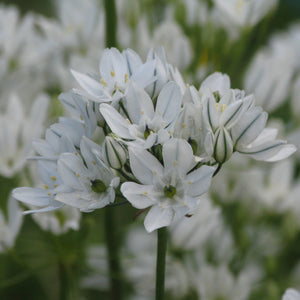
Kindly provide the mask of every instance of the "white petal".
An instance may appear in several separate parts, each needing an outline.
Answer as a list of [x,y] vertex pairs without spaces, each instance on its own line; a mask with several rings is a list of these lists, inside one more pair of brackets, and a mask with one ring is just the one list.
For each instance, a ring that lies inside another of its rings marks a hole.
[[241,114],[243,111],[243,103],[242,99],[231,104],[225,109],[221,115],[220,120],[220,126],[223,126],[227,128],[228,129],[234,125],[241,115]]
[[187,190],[189,195],[193,197],[198,197],[209,190],[211,184],[211,180],[215,170],[215,168],[204,165],[203,166],[187,175],[186,179],[188,184],[188,188]]
[[12,195],[14,198],[20,201],[30,205],[40,206],[44,206],[48,205],[50,200],[50,196],[47,194],[47,190],[35,188],[25,187],[21,187],[23,188],[17,188],[13,190]]
[[162,151],[163,155],[164,166],[166,170],[171,170],[175,168],[181,175],[186,175],[189,170],[194,166],[195,162],[192,149],[190,145],[185,140],[181,139],[177,139],[173,138],[164,143]]
[[146,217],[144,221],[144,225],[147,232],[151,232],[156,229],[170,225],[174,217],[174,212],[172,208],[170,207],[165,208],[161,208],[157,205],[156,205],[151,208]]
[[129,74],[130,77],[135,71],[138,67],[142,65],[142,61],[138,54],[136,52],[131,49],[127,49],[122,52],[122,53],[126,60],[128,68]]
[[153,184],[153,177],[157,175],[157,176],[161,176],[163,171],[163,168],[159,161],[152,155],[146,150],[132,147],[130,147],[129,150],[130,166],[132,171],[135,176],[141,183],[146,184]]
[[129,85],[124,102],[125,104],[126,109],[131,121],[135,124],[139,124],[141,118],[145,117],[146,116],[150,119],[152,119],[154,114],[154,110],[153,103],[148,94],[138,85],[133,82],[129,84]]
[[132,139],[132,137],[129,132],[128,129],[128,122],[111,106],[107,104],[101,104],[100,107],[100,111],[112,131],[119,136],[126,139]]
[[145,88],[149,85],[153,83],[158,79],[156,78],[154,70],[155,70],[156,62],[154,61],[149,61],[142,65],[137,68],[135,72],[131,77],[130,80],[135,82],[139,84],[141,87]]
[[207,98],[204,100],[203,105],[203,115],[204,119],[208,125],[209,126],[214,130],[219,126],[219,112],[217,111],[215,98],[214,97],[212,94],[209,94]]
[[202,83],[199,92],[200,90],[200,94],[208,90],[211,92],[219,91],[219,92],[221,96],[227,92],[230,88],[230,80],[228,75],[217,72],[216,72],[206,78]]
[[249,147],[241,148],[238,152],[249,155],[251,157],[257,160],[269,161],[270,162],[281,160],[286,158],[292,154],[297,150],[295,146],[291,144],[286,144],[286,142],[281,140],[275,140],[273,141],[269,141],[257,146],[253,147]]
[[155,112],[164,119],[167,123],[168,124],[173,122],[178,115],[180,111],[181,104],[182,98],[179,86],[174,82],[168,82],[164,87],[160,93],[158,97]]
[[156,203],[155,198],[155,191],[152,185],[142,185],[130,182],[125,182],[127,183],[123,183],[121,187],[121,191],[128,201],[135,207],[139,209],[143,209],[148,207]]
[[81,87],[90,94],[94,97],[98,99],[101,98],[107,98],[107,94],[102,84],[90,76],[85,74],[80,73],[73,70],[71,70],[72,75],[73,75]]
[[[103,79],[109,83],[110,82],[111,82],[113,77],[118,80],[119,81],[124,81],[125,76],[126,72],[128,75],[128,69],[126,60],[124,56],[115,48],[111,48],[109,49],[105,49],[102,54],[99,67],[100,73]],[[112,76],[111,70],[112,71],[114,72],[114,76]]]
[[263,130],[265,126],[268,117],[267,113],[262,111],[261,107],[256,107],[248,112],[244,114],[242,118],[233,126],[231,130],[232,136],[233,141],[237,149],[241,146],[246,146],[253,142],[257,137]]

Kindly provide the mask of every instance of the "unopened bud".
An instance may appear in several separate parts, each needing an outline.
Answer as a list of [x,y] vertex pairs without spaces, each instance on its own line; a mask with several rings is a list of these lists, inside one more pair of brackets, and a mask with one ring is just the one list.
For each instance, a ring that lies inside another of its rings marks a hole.
[[233,145],[232,140],[228,132],[225,128],[218,128],[215,134],[214,151],[214,157],[218,163],[223,163],[228,160],[231,156],[233,152]]
[[126,151],[122,145],[116,141],[113,137],[109,136],[107,136],[104,143],[103,150],[103,156],[109,166],[114,169],[120,169],[125,164],[127,155],[126,156]]

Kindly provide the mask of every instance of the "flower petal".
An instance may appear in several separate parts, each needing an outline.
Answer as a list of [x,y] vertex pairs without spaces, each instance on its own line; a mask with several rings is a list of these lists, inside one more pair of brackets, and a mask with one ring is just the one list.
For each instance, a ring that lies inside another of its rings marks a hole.
[[148,207],[156,203],[155,198],[156,193],[153,186],[151,185],[142,185],[130,182],[125,182],[127,183],[123,183],[121,187],[121,191],[128,201],[135,207],[139,209],[143,209]]
[[157,204],[150,209],[144,221],[144,224],[145,228],[149,233],[156,229],[170,225],[174,217],[174,212],[172,208],[170,207],[164,208],[160,208]]
[[166,170],[171,170],[175,168],[177,169],[178,173],[183,174],[181,175],[186,175],[189,170],[194,166],[195,162],[192,149],[190,145],[185,140],[181,139],[177,139],[173,138],[164,143],[162,151],[163,155],[164,166]]
[[198,197],[202,195],[203,193],[207,192],[210,187],[213,174],[214,174],[215,168],[204,165],[203,166],[187,175],[186,179],[188,184],[188,195],[194,197]]
[[135,176],[141,183],[146,184],[152,184],[153,182],[153,176],[161,176],[163,172],[163,168],[159,161],[152,155],[146,150],[138,148],[132,147],[130,147],[129,150],[130,166],[132,171]]
[[128,122],[111,106],[107,104],[101,104],[100,107],[100,111],[112,131],[119,136],[126,139],[132,139],[132,137],[129,132],[128,129]]

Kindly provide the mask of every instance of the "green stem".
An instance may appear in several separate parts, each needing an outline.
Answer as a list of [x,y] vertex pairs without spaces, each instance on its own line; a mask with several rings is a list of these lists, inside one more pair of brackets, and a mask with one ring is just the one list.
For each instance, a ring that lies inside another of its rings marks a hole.
[[117,20],[116,9],[115,0],[105,0],[104,2],[105,6],[106,24],[106,47],[117,47],[116,33],[117,27]]
[[[105,230],[107,251],[109,266],[110,292],[110,300],[122,300],[122,286],[121,267],[119,255],[119,251],[118,242],[116,234],[116,226],[115,213],[114,208],[107,207],[105,210]],[[106,21],[106,47],[117,47],[117,40],[116,36],[117,24],[117,18],[115,0],[104,0],[105,11]]]
[[108,207],[105,210],[105,229],[106,241],[108,256],[109,266],[110,288],[110,300],[122,300],[122,287],[121,266],[119,256],[119,247],[116,232],[115,212],[114,208]]
[[157,252],[156,273],[156,300],[163,300],[164,298],[164,294],[165,272],[166,256],[167,244],[167,229],[168,228],[164,227],[157,230]]

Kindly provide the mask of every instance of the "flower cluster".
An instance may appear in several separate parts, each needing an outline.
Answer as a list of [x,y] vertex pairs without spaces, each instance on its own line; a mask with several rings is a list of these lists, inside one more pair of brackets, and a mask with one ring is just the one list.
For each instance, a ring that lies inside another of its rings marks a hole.
[[62,103],[70,113],[72,117],[62,117],[46,131],[45,139],[34,141],[34,147],[39,155],[35,158],[38,162],[38,169],[44,187],[32,188],[16,188],[12,195],[17,199],[34,207],[30,212],[52,211],[68,205],[87,212],[109,205],[119,198],[125,197],[134,207],[144,210],[151,207],[145,219],[145,228],[149,232],[161,227],[170,225],[176,219],[192,213],[198,207],[200,196],[209,190],[212,178],[224,163],[236,152],[250,156],[258,160],[273,161],[283,159],[295,151],[296,147],[276,138],[276,129],[265,128],[268,114],[256,105],[252,95],[246,96],[243,91],[231,89],[229,77],[218,72],[205,79],[199,89],[185,84],[179,71],[167,62],[162,48],[157,51],[150,50],[145,63],[133,50],[127,49],[121,53],[115,48],[105,49],[101,58],[98,75],[88,75],[75,71],[71,71],[83,90],[75,89],[59,96]]

